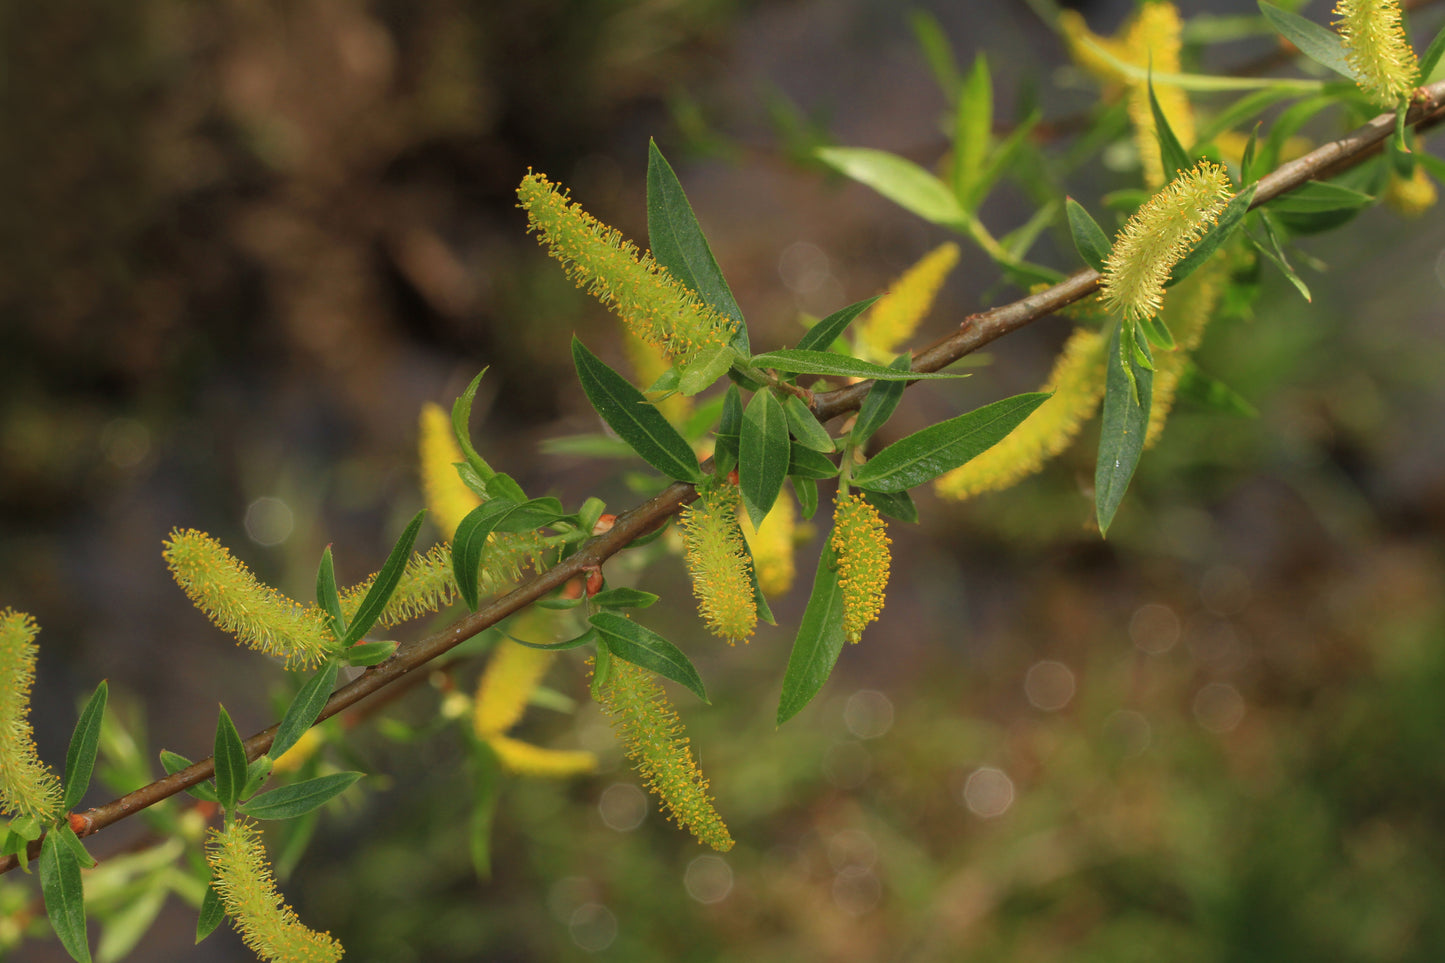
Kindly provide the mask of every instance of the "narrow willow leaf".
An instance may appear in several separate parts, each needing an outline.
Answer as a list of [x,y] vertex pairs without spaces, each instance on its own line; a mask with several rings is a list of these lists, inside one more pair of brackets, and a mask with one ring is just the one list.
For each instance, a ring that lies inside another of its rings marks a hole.
[[911,161],[886,151],[865,148],[823,147],[815,152],[819,160],[848,177],[873,189],[883,196],[918,216],[935,224],[952,225],[969,218],[952,191],[934,175]]
[[577,648],[581,646],[598,642],[599,636],[595,629],[590,628],[577,637],[557,643],[536,643],[524,640],[510,635],[506,637],[524,647],[548,651],[559,651]]
[[[1211,143],[1221,134],[1252,118],[1277,102],[1298,96],[1298,91],[1287,88],[1270,87],[1252,92],[1210,117],[1196,134],[1196,145]],[[1245,178],[1243,183],[1250,183],[1250,178]]]
[[810,478],[792,474],[790,480],[799,505],[799,517],[805,521],[811,519],[816,512],[819,502],[816,480]]
[[1423,85],[1429,81],[1436,67],[1445,53],[1445,25],[1442,26],[1426,50],[1425,54],[1420,58],[1419,69],[1416,80],[1417,84]]
[[[479,385],[488,368],[483,368],[472,380],[462,394],[453,404],[451,418],[454,434],[468,465],[479,477],[484,484],[489,482],[496,473],[486,461],[477,453],[470,440],[470,417],[473,401]],[[485,495],[495,495],[490,490]]]
[[[1241,155],[1240,170],[1240,182],[1248,186],[1242,189],[1241,194],[1248,193],[1251,203],[1257,186],[1257,179],[1254,175],[1255,163],[1259,130],[1261,123],[1257,122],[1251,132],[1245,148]],[[1221,215],[1221,221],[1228,214],[1226,210],[1225,215]]]
[[297,742],[306,731],[313,725],[329,698],[340,668],[337,662],[333,661],[328,663],[300,689],[289,705],[279,725],[271,747],[267,754],[273,760],[278,759]]
[[[903,395],[906,383],[899,381],[880,381],[876,380],[862,402],[849,437],[850,445],[860,449],[892,416]],[[906,353],[896,357],[889,367],[899,371],[908,371],[911,366],[911,356]]]
[[892,444],[876,455],[853,475],[853,483],[861,488],[886,493],[904,491],[922,484],[961,465],[998,442],[1048,398],[1048,394],[1035,392],[1005,399],[923,429]]
[[1340,210],[1355,210],[1370,205],[1376,199],[1372,196],[1338,184],[1318,181],[1308,181],[1296,188],[1269,201],[1266,206],[1271,213],[1322,213]]
[[[66,846],[82,869],[90,869],[99,863],[87,850],[73,830],[67,832],[59,833],[58,837],[61,843]],[[67,824],[66,828],[71,829]]]
[[804,402],[796,396],[790,394],[782,405],[789,431],[798,442],[806,447],[819,452],[830,453],[836,449],[831,436]]
[[976,206],[975,189],[983,174],[984,164],[989,151],[993,122],[993,90],[986,56],[981,52],[975,59],[972,69],[960,88],[955,112],[953,146],[953,191],[963,207],[970,210]]
[[1224,207],[1217,220],[1207,231],[1191,251],[1175,264],[1165,287],[1172,286],[1190,275],[1199,267],[1226,241],[1240,228],[1249,209],[1258,186],[1254,183],[1243,189]]
[[372,583],[355,614],[342,639],[342,647],[350,647],[360,640],[379,618],[400,582],[425,515],[424,509],[415,515],[393,547],[381,570]]
[[1088,266],[1101,273],[1111,246],[1107,235],[1085,208],[1071,197],[1066,197],[1067,219],[1075,247]]
[[380,664],[390,658],[396,651],[398,643],[394,641],[385,640],[352,645],[346,651],[344,656],[348,665],[355,667],[368,667]]
[[1265,231],[1268,242],[1268,246],[1261,243],[1251,235],[1247,235],[1255,248],[1280,270],[1307,302],[1312,302],[1312,295],[1307,285],[1297,274],[1289,263],[1269,216],[1261,210],[1259,220]]
[[[1106,352],[1107,364],[1106,384],[1095,478],[1096,512],[1101,535],[1106,535],[1140,458],[1146,437],[1152,393],[1152,372],[1136,364],[1132,356],[1125,358],[1120,350],[1121,331],[1127,322],[1116,325]],[[1126,362],[1133,369],[1127,373],[1124,368]],[[1137,386],[1137,400],[1131,386]]]
[[[167,775],[172,775],[194,764],[190,759],[168,750],[161,750],[159,758]],[[218,797],[212,783],[205,782],[190,787],[185,791],[190,795],[203,801],[218,802]]]
[[715,471],[722,473],[730,472],[737,465],[738,449],[743,413],[743,408],[738,385],[730,385],[724,395],[723,407],[715,437],[714,460]]
[[1184,171],[1191,166],[1191,159],[1174,132],[1158,101],[1151,77],[1147,82],[1148,98],[1155,125],[1155,134],[1159,144],[1161,161],[1163,165],[1165,182],[1172,179],[1176,173]]
[[839,469],[828,456],[794,443],[790,449],[788,473],[792,477],[814,480],[832,478],[838,474]]
[[572,354],[584,392],[602,419],[648,464],[669,478],[694,483],[702,481],[702,474],[693,451],[687,442],[656,408],[630,383],[591,352],[574,336],[572,343]]
[[67,824],[63,822],[47,836],[42,844],[39,863],[41,887],[47,914],[60,942],[72,959],[86,963],[91,960],[86,931],[84,896],[81,874],[81,866],[73,851],[60,837],[65,833],[74,833]]
[[773,505],[787,475],[791,448],[786,417],[782,407],[769,389],[756,393],[745,410],[741,429],[738,467],[740,487],[745,508],[754,525],[759,525]]
[[591,616],[589,622],[606,641],[607,649],[613,656],[642,667],[682,685],[705,702],[709,702],[702,682],[695,668],[685,654],[669,641],[646,627],[615,613],[601,612]]
[[773,368],[787,373],[904,381],[946,379],[968,377],[967,373],[954,374],[901,371],[853,358],[820,351],[792,349],[782,349],[754,356],[751,362],[758,367]]
[[495,531],[507,533],[530,532],[568,517],[562,508],[561,501],[551,495],[527,500],[515,506],[498,521]]
[[489,879],[491,875],[492,831],[502,783],[500,764],[494,749],[486,741],[474,741],[471,759],[471,794],[472,806],[468,822],[469,838],[469,851],[474,870],[480,879]]
[[616,608],[647,608],[654,604],[660,598],[656,594],[627,587],[620,587],[603,590],[591,598],[592,604],[601,609]]
[[731,344],[739,353],[749,353],[749,341],[743,315],[711,251],[694,212],[674,171],[657,146],[655,140],[650,140],[647,176],[647,212],[649,243],[653,257],[676,279],[693,291],[710,307],[737,323]]
[[478,573],[481,559],[487,544],[487,538],[501,520],[517,504],[507,499],[498,498],[484,503],[464,517],[455,533],[451,561],[458,588],[464,600],[472,611],[476,611],[479,603]]
[[826,544],[819,560],[809,600],[800,624],[785,672],[776,720],[779,727],[794,716],[816,696],[830,675],[845,642],[843,627],[844,612],[843,593],[838,584],[836,557],[830,544]]
[[78,805],[89,785],[95,761],[108,693],[107,683],[102,680],[84,707],[73,731],[67,752],[64,775],[62,811],[70,811]]
[[245,814],[258,819],[269,820],[291,819],[318,808],[347,789],[363,776],[362,772],[348,771],[326,775],[281,787],[254,797],[239,807]]
[[715,383],[727,373],[734,363],[742,357],[730,343],[703,352],[679,370],[678,390],[685,396],[693,396],[705,390]]
[[316,583],[316,599],[318,607],[327,615],[333,633],[337,639],[344,638],[346,630],[346,621],[342,612],[335,574],[331,545],[324,549],[318,568]]
[[747,571],[752,592],[754,606],[756,610],[758,618],[770,625],[776,625],[777,622],[761,586],[756,557],[753,553],[752,547],[745,538],[744,551],[748,560]]
[[214,743],[215,784],[219,803],[228,813],[232,812],[244,788],[248,773],[248,766],[244,745],[227,711],[221,705],[219,713]]
[[829,315],[809,328],[799,340],[795,349],[826,351],[859,316],[877,301],[879,297],[875,296],[851,304]]
[[919,517],[917,508],[909,492],[886,493],[863,490],[863,497],[883,514],[908,523],[917,523]]
[[1354,70],[1350,67],[1344,46],[1339,36],[1332,31],[1301,16],[1261,0],[1258,7],[1272,28],[1312,60],[1351,80],[1357,79]]
[[959,74],[950,43],[937,19],[926,11],[916,8],[909,10],[909,25],[937,84],[946,97],[953,99],[960,83]]
[[[1147,318],[1138,319],[1137,330],[1143,333],[1145,339],[1151,345],[1172,351],[1175,347],[1175,340],[1161,317]],[[1146,364],[1142,359],[1140,363],[1152,368],[1151,364]]]
[[1210,410],[1252,418],[1258,418],[1258,409],[1232,388],[1210,375],[1204,372],[1191,362],[1185,367],[1176,390],[1179,398],[1186,399]]
[[199,944],[217,928],[224,918],[224,908],[213,886],[208,882],[199,911],[196,929],[195,943]]
[[263,755],[251,761],[248,765],[245,784],[240,795],[240,799],[248,799],[256,793],[269,777],[274,766],[274,761],[267,756]]

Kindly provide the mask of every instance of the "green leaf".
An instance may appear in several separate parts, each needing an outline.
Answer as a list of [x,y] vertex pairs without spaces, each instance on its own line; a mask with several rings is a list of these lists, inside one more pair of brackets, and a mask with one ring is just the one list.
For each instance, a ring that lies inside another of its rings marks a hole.
[[208,883],[201,904],[197,921],[195,942],[199,944],[214,931],[224,918],[224,908],[213,885]]
[[[1167,326],[1161,318],[1146,318],[1138,319],[1138,331],[1142,332],[1147,343],[1166,350],[1174,350],[1175,342]],[[1153,370],[1152,363],[1144,365]]]
[[790,455],[787,473],[797,479],[801,478],[811,480],[832,478],[838,474],[839,469],[828,456],[794,443],[790,448]]
[[886,493],[863,490],[862,494],[865,500],[887,516],[909,523],[917,523],[919,517],[917,508],[910,494],[906,491]]
[[1193,165],[1190,156],[1180,143],[1159,104],[1153,88],[1152,71],[1147,86],[1150,105],[1156,128],[1156,137],[1159,144],[1163,169],[1166,183]]
[[574,336],[572,343],[572,354],[584,392],[602,419],[648,464],[669,478],[694,483],[702,481],[702,474],[691,447],[656,408],[648,402],[638,390],[591,352]]
[[1420,59],[1416,84],[1423,85],[1430,81],[1436,67],[1445,53],[1445,24],[1437,33],[1427,48],[1425,53]]
[[474,870],[480,879],[490,879],[492,867],[492,829],[503,782],[499,763],[491,746],[482,741],[474,741],[471,756],[471,810],[468,822],[469,852]]
[[1268,247],[1248,233],[1246,235],[1255,248],[1280,270],[1307,302],[1312,302],[1312,296],[1308,287],[1290,265],[1269,217],[1261,210],[1260,223],[1264,228],[1268,242]]
[[969,211],[975,211],[984,195],[1006,171],[1014,169],[1019,155],[1036,126],[1042,120],[1042,113],[1035,107],[1026,118],[1017,125],[990,155],[986,165],[966,196],[961,199],[962,206]]
[[738,450],[743,414],[743,408],[738,385],[730,385],[724,395],[723,409],[715,436],[714,459],[714,468],[716,472],[725,474],[737,465]]
[[747,568],[750,584],[758,618],[769,625],[777,625],[776,619],[758,581],[757,566],[750,546],[744,541],[743,549],[747,557]]
[[340,603],[331,548],[329,544],[324,550],[318,569],[316,584],[316,600],[319,608],[327,614],[333,636],[339,640],[345,637],[346,622]]
[[72,855],[82,869],[88,869],[94,867],[98,862],[87,850],[76,834],[70,827],[67,820],[64,827],[70,831],[57,834],[60,842],[70,849]]
[[315,722],[330,696],[338,674],[339,666],[337,662],[331,661],[324,665],[298,692],[289,705],[279,725],[271,747],[267,754],[272,760],[277,759],[298,742],[301,737]]
[[397,641],[384,640],[356,644],[348,648],[343,655],[348,665],[356,667],[368,667],[380,664],[390,658],[395,652],[398,646]]
[[776,720],[779,727],[799,712],[820,690],[828,678],[840,654],[845,640],[843,628],[844,607],[842,590],[838,584],[836,557],[830,543],[825,543],[817,568],[809,600],[798,629],[785,672]]
[[107,681],[102,681],[83,708],[72,734],[67,753],[64,773],[62,811],[69,811],[79,804],[89,785],[95,761],[108,693]]
[[[1254,91],[1244,96],[1205,121],[1196,136],[1196,145],[1210,143],[1222,133],[1253,117],[1279,101],[1298,96],[1298,91],[1278,88],[1268,88]],[[1245,183],[1249,182],[1250,178],[1245,178]]]
[[899,492],[921,485],[969,461],[1001,440],[1051,395],[1037,392],[1014,396],[920,430],[886,447],[852,475],[853,484],[861,488],[882,492]]
[[580,635],[571,639],[555,643],[535,643],[524,640],[511,635],[506,636],[510,640],[525,647],[548,651],[562,651],[576,648],[598,641],[598,635],[596,630],[589,628]]
[[789,373],[904,381],[943,379],[967,377],[967,373],[952,374],[902,371],[849,357],[821,351],[793,349],[782,349],[753,356],[752,363],[758,367],[766,367]]
[[553,523],[567,516],[562,507],[560,500],[550,495],[538,498],[527,500],[515,506],[500,519],[495,529],[498,532],[530,532]]
[[[1245,148],[1241,155],[1240,170],[1240,177],[1241,183],[1249,185],[1248,189],[1257,188],[1256,179],[1254,175],[1255,161],[1260,123],[1256,123],[1251,132]],[[1251,203],[1254,193],[1251,189]]]
[[660,597],[652,593],[627,587],[620,587],[603,590],[592,597],[592,604],[600,608],[648,608],[657,601]]
[[742,357],[730,342],[698,357],[680,370],[678,389],[684,396],[692,396],[706,389],[716,382]]
[[1186,365],[1177,387],[1177,397],[1192,402],[1210,410],[1252,418],[1258,417],[1258,409],[1232,388],[1201,370],[1192,361]]
[[239,794],[241,799],[247,799],[254,795],[268,779],[274,766],[274,760],[263,754],[248,764],[246,781],[241,793]]
[[[891,417],[900,401],[906,386],[905,382],[875,380],[859,409],[858,415],[850,432],[849,443],[856,448],[861,448]],[[892,370],[907,371],[911,366],[911,356],[906,353],[898,356],[889,366]]]
[[1339,36],[1326,28],[1302,17],[1261,0],[1258,7],[1272,28],[1312,60],[1351,80],[1357,79],[1349,64],[1345,48]]
[[[471,443],[469,425],[472,404],[479,385],[488,368],[484,368],[474,378],[462,394],[454,403],[451,414],[451,419],[455,436],[469,467],[479,476],[483,483],[489,482],[496,473],[486,461],[476,451]],[[488,495],[496,494],[489,491]]]
[[786,416],[782,407],[769,389],[756,393],[745,410],[741,429],[738,467],[740,487],[745,508],[754,525],[758,526],[771,508],[788,473],[790,446]]
[[1166,286],[1170,286],[1186,278],[1207,260],[1241,226],[1253,200],[1258,184],[1254,183],[1244,188],[1231,199],[1219,216],[1214,224],[1187,255],[1175,264]]
[[[1138,463],[1146,437],[1152,396],[1152,372],[1136,363],[1134,357],[1122,358],[1120,349],[1122,323],[1115,326],[1107,353],[1107,374],[1095,479],[1096,512],[1101,535],[1106,535]],[[1132,380],[1124,369],[1125,362],[1131,366]],[[1137,385],[1137,401],[1130,384]]]
[[815,152],[820,161],[848,177],[873,189],[883,196],[918,216],[935,224],[952,225],[968,220],[968,215],[951,190],[935,176],[913,162],[889,152],[866,148],[822,147]]
[[819,452],[830,453],[835,450],[834,441],[829,433],[803,401],[795,395],[789,395],[783,403],[783,409],[789,431],[798,442],[806,447]]
[[424,509],[415,515],[393,547],[381,570],[367,591],[341,641],[342,650],[348,648],[360,640],[379,618],[400,582],[425,515]]
[[993,121],[993,90],[986,57],[981,52],[975,59],[970,73],[959,90],[954,119],[953,162],[953,183],[955,195],[964,209],[973,210],[977,205],[974,191],[984,172],[984,165],[989,151]]
[[698,673],[684,653],[663,637],[641,625],[616,613],[600,612],[589,617],[589,622],[605,640],[607,650],[613,655],[683,685],[705,702],[709,701]]
[[941,26],[933,15],[923,10],[915,8],[909,11],[909,23],[926,61],[941,91],[951,100],[955,97],[959,84],[959,75],[950,44]]
[[39,872],[42,891],[47,914],[60,942],[72,959],[86,963],[91,960],[86,931],[84,896],[80,863],[73,851],[60,837],[65,833],[73,833],[68,824],[63,822],[48,834],[42,844],[39,861]]
[[170,895],[164,884],[166,874],[156,873],[149,878],[156,881],[127,892],[118,905],[112,908],[104,918],[96,951],[96,963],[113,963],[128,956],[151,928]]
[[248,764],[243,743],[227,711],[221,705],[219,713],[214,743],[215,784],[219,803],[228,813],[232,811],[244,788],[248,773]]
[[472,611],[476,611],[479,602],[478,573],[481,559],[486,548],[488,537],[502,518],[517,504],[507,499],[498,498],[484,503],[468,513],[459,524],[454,536],[452,556],[453,572],[464,600]]
[[[167,750],[161,750],[159,758],[167,775],[172,775],[192,765],[191,760],[177,753]],[[218,802],[218,797],[212,784],[207,781],[190,787],[185,791],[195,798],[205,801]]]
[[1271,213],[1322,213],[1340,210],[1356,210],[1374,203],[1375,197],[1334,183],[1315,181],[1307,181],[1298,187],[1271,200],[1265,205]]
[[362,772],[349,771],[326,775],[285,786],[257,795],[241,806],[241,811],[257,819],[268,820],[290,819],[304,814],[318,808],[347,789],[363,776]]
[[802,520],[810,520],[816,512],[819,502],[817,486],[816,481],[812,478],[791,474],[790,480],[799,505],[799,513]]
[[518,483],[505,473],[496,472],[487,483],[487,489],[486,498],[499,498],[517,502],[525,502],[527,497],[524,491]]
[[698,295],[708,306],[736,322],[737,328],[731,344],[739,353],[748,354],[750,349],[748,335],[743,315],[714,257],[678,178],[654,141],[650,139],[647,175],[647,212],[649,243],[653,257],[676,279]]
[[1107,235],[1085,208],[1071,197],[1066,197],[1067,219],[1075,247],[1085,263],[1099,273],[1103,273],[1106,261],[1111,249],[1110,243]]

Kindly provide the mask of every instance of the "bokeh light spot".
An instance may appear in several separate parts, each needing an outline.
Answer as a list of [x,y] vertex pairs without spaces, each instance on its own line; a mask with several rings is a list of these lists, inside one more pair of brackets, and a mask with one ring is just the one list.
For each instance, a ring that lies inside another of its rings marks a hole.
[[1025,676],[1024,687],[1026,696],[1033,707],[1045,711],[1057,711],[1067,706],[1075,694],[1076,686],[1074,673],[1063,663],[1051,660],[1043,660],[1032,665]]
[[1138,608],[1130,619],[1129,635],[1136,648],[1149,654],[1158,655],[1168,652],[1179,640],[1181,629],[1179,618],[1170,607],[1157,603],[1148,603]]
[[1120,754],[1126,758],[1140,755],[1148,749],[1152,741],[1152,727],[1146,716],[1134,710],[1118,710],[1108,716],[1103,725],[1104,738],[1117,749]]
[[600,952],[608,948],[614,941],[618,933],[618,923],[614,914],[604,905],[595,902],[582,904],[572,913],[568,923],[569,932],[574,943],[580,948],[589,952]]
[[829,863],[836,873],[851,869],[872,870],[877,858],[877,846],[870,834],[858,829],[848,829],[835,834],[828,840],[827,848]]
[[861,916],[876,908],[882,897],[882,883],[872,871],[855,867],[851,867],[835,875],[832,890],[833,902],[843,911],[852,916]]
[[244,523],[245,530],[253,542],[266,547],[282,544],[289,538],[294,528],[294,516],[288,504],[281,499],[267,496],[256,499],[248,507],[245,514]]
[[629,832],[638,828],[644,821],[648,812],[648,801],[646,796],[636,785],[629,783],[616,783],[604,790],[598,802],[598,811],[604,824],[617,832]]
[[882,736],[891,728],[894,718],[894,709],[891,700],[881,692],[867,689],[855,692],[847,699],[843,712],[844,722],[850,733],[860,739],[870,739]]
[[969,774],[963,789],[963,800],[969,810],[981,818],[992,818],[1002,815],[1010,808],[1014,800],[1014,787],[1011,779],[1001,770],[989,767],[982,767]]
[[1207,730],[1216,733],[1226,733],[1236,728],[1243,719],[1246,709],[1244,699],[1234,686],[1218,682],[1205,685],[1196,695],[1193,704],[1193,712],[1198,723]]
[[730,865],[721,857],[710,855],[703,855],[695,858],[689,863],[684,874],[684,885],[690,897],[699,903],[710,904],[720,902],[730,894],[733,884],[733,875]]

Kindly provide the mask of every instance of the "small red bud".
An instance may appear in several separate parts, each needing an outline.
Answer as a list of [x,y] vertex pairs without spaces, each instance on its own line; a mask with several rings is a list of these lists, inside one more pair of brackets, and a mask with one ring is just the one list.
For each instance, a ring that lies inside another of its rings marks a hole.
[[218,810],[218,806],[215,802],[207,800],[199,800],[194,805],[194,811],[201,816],[204,820],[208,821],[215,815]]
[[587,570],[586,587],[586,593],[589,598],[596,595],[601,590],[604,580],[600,568],[591,568]]
[[92,825],[92,821],[91,817],[85,815],[73,813],[69,813],[67,817],[70,827],[74,831],[77,836],[85,836],[90,830]]
[[739,482],[739,475],[737,469],[735,468],[729,471],[727,478],[730,485],[737,485]]
[[594,536],[601,535],[611,530],[614,526],[617,516],[611,513],[605,513],[600,515],[593,527],[592,532]]
[[560,597],[567,600],[574,600],[582,597],[583,589],[583,583],[581,579],[574,577],[565,583],[560,592]]

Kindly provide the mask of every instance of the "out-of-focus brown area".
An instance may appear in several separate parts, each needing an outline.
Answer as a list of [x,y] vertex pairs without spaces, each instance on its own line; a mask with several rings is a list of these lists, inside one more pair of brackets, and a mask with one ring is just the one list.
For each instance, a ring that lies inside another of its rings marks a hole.
[[[345,766],[369,771],[355,805],[327,815],[285,891],[304,921],[332,931],[361,960],[1251,960],[1435,960],[1445,951],[1441,603],[1445,478],[1439,343],[1445,222],[1371,211],[1336,233],[1305,241],[1313,305],[1270,277],[1253,313],[1212,327],[1199,361],[1260,408],[1256,421],[1182,408],[1143,465],[1107,544],[1089,530],[1092,436],[1037,480],[960,507],[920,496],[921,525],[893,524],[894,576],[887,606],[814,706],[779,731],[771,717],[803,589],[778,601],[779,626],[730,651],[697,627],[680,567],[663,562],[642,578],[666,600],[645,618],[696,659],[714,703],[678,702],[738,848],[708,856],[641,798],[587,695],[580,661],[563,660],[548,683],[581,703],[575,717],[532,708],[521,736],[543,743],[566,736],[604,751],[604,774],[566,784],[509,781],[493,827],[492,878],[478,881],[468,854],[471,795],[453,733],[397,743],[360,730]],[[484,454],[536,493],[606,497],[613,511],[637,501],[615,463],[538,454],[540,439],[595,430],[565,351],[573,331],[621,366],[614,323],[537,250],[511,192],[528,167],[548,172],[599,218],[644,242],[646,143],[654,136],[676,167],[761,348],[794,339],[800,313],[819,315],[873,293],[947,233],[788,157],[789,101],[839,141],[938,161],[944,108],[896,4],[581,0],[511,3],[65,1],[0,9],[0,603],[32,612],[44,626],[33,717],[45,759],[62,761],[77,701],[108,677],[117,711],[144,718],[150,752],[208,755],[219,700],[246,734],[274,722],[281,672],[212,630],[170,583],[158,551],[174,525],[211,531],[274,585],[307,598],[322,547],[332,543],[343,581],[371,572],[420,500],[414,465],[416,413],[424,401],[448,402],[487,365],[473,428]],[[1088,103],[1054,39],[1022,4],[931,5],[964,62],[987,50],[1003,121],[1034,96],[1059,114]],[[912,389],[894,435],[1039,383],[1068,326],[1054,318],[1003,342],[966,384]],[[193,950],[194,911],[173,895],[131,960],[252,958],[225,928]],[[967,250],[923,337],[1004,296],[986,259]],[[982,212],[1002,232],[1033,213],[1023,192],[1007,187]],[[423,731],[437,716],[437,694],[423,686],[394,710]],[[1095,169],[1075,189],[1090,197],[1132,183],[1130,171]],[[100,857],[146,838],[139,818],[93,841]],[[0,907],[33,901],[33,882],[11,874]],[[1071,269],[1067,238],[1050,238],[1036,256]],[[18,958],[59,959],[54,943],[29,941]],[[1088,9],[1103,31],[1123,12]],[[818,539],[799,550],[807,574]]]

